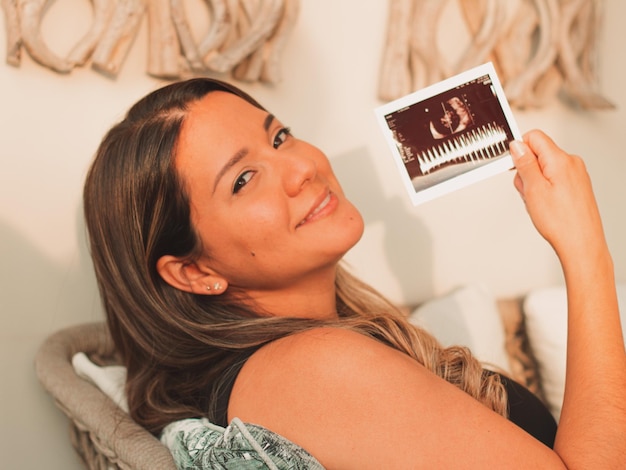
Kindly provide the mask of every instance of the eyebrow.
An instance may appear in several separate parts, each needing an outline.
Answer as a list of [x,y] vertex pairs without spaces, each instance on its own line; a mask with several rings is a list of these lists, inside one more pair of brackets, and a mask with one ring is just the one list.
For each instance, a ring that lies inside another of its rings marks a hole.
[[[215,193],[215,191],[219,182],[226,172],[234,166],[244,158],[245,158],[248,153],[248,148],[243,148],[235,153],[225,164],[220,170],[216,176],[212,192]],[[264,120],[263,125],[264,130],[268,131],[271,125],[275,118],[275,116],[269,113]]]
[[275,117],[273,114],[268,114],[265,119],[263,125],[265,131],[268,131]]
[[215,193],[215,191],[219,182],[226,172],[244,158],[245,158],[248,153],[248,148],[243,148],[235,153],[225,164],[220,170],[216,176],[212,192]]

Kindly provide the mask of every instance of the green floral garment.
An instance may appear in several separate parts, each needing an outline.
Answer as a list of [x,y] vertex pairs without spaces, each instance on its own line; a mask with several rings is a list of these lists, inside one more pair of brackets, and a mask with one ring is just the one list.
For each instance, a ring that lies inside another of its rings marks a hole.
[[174,422],[165,427],[161,436],[161,442],[169,448],[179,470],[217,469],[258,470],[266,469],[277,470],[324,470],[323,466],[305,450],[284,438],[260,426],[244,423],[236,417],[226,428],[212,424],[207,419],[187,419]]

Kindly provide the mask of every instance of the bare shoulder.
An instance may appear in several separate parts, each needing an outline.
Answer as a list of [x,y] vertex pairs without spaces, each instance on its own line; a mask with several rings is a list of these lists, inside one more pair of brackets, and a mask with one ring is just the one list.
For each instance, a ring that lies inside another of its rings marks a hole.
[[237,399],[250,391],[257,398],[262,390],[267,390],[268,398],[275,397],[285,400],[293,393],[294,397],[306,395],[308,399],[313,399],[316,393],[324,394],[327,399],[328,393],[357,386],[356,381],[366,381],[374,378],[374,374],[367,373],[371,369],[380,373],[384,371],[384,366],[391,367],[397,360],[413,367],[422,367],[405,355],[371,338],[353,331],[337,328],[319,328],[296,334],[276,341],[264,347],[254,354],[242,370],[234,388],[231,409],[236,405],[244,405]]
[[538,442],[455,387],[437,377],[408,356],[376,340],[356,332],[335,328],[320,328],[297,334],[274,342],[257,351],[244,366],[235,384],[229,405],[229,417],[261,425],[287,438],[306,449],[328,468],[407,468],[407,464],[419,461],[427,467],[444,467],[476,453],[477,463],[483,466],[504,462],[497,457],[506,456],[509,464],[516,456],[511,454],[511,439],[519,439],[520,465],[532,465],[533,455],[545,464],[551,453]]
[[[388,360],[390,356],[394,356],[399,360],[409,360],[406,356],[374,339],[354,331],[338,328],[317,328],[286,337],[272,343],[261,349],[252,359],[251,363],[260,368],[269,367],[268,373],[274,373],[282,375],[292,372],[296,374],[313,373],[320,374],[319,380],[332,375],[339,370],[346,373],[342,368],[359,365],[370,360],[374,362]],[[277,360],[281,367],[277,368]]]

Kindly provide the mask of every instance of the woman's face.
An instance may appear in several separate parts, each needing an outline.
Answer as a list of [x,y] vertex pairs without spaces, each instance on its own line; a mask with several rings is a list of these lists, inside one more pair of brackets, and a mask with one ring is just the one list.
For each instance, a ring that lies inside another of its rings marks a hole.
[[203,244],[204,254],[199,264],[224,277],[230,288],[244,292],[252,297],[274,292],[310,286],[312,282],[331,279],[333,283],[336,263],[362,237],[363,221],[358,211],[345,197],[325,155],[317,148],[292,136],[278,119],[233,94],[217,91],[192,104],[180,134],[175,163],[190,198],[192,222]]

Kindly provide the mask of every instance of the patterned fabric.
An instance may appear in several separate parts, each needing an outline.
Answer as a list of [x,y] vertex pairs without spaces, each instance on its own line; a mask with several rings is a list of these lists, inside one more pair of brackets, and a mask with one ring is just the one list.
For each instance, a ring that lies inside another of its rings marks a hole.
[[236,418],[226,428],[212,424],[207,419],[187,419],[174,422],[165,427],[161,436],[161,442],[170,449],[179,470],[217,469],[222,470],[236,469],[241,470],[324,470],[323,466],[305,450],[284,438],[260,426],[244,423]]

